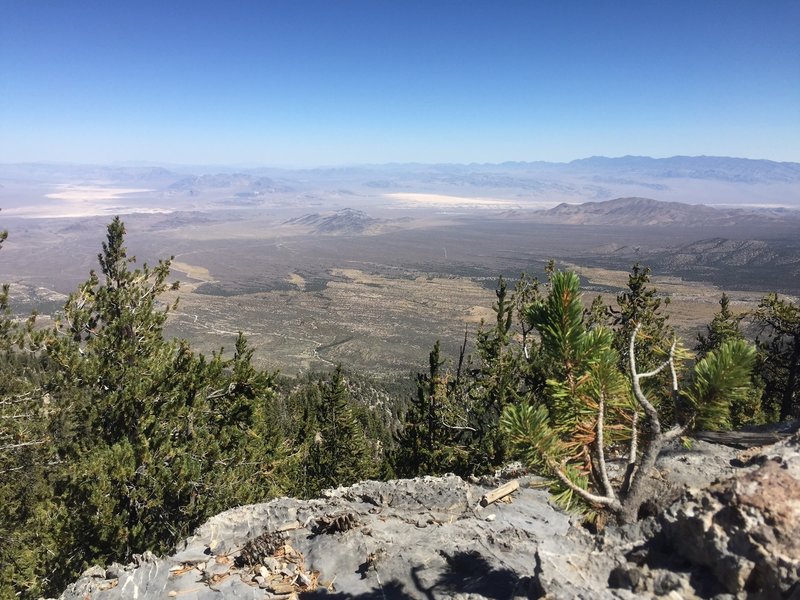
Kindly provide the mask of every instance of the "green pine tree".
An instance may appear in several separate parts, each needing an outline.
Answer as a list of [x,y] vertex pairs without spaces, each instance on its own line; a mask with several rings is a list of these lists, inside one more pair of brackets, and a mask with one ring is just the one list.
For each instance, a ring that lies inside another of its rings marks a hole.
[[[548,297],[529,306],[528,320],[542,338],[542,352],[551,366],[545,394],[533,402],[507,406],[500,422],[512,445],[527,463],[552,478],[556,500],[564,506],[587,511],[606,510],[624,522],[634,519],[647,490],[646,479],[664,443],[694,426],[716,427],[725,426],[733,400],[748,392],[754,355],[754,349],[743,341],[729,341],[697,363],[691,381],[682,394],[694,410],[685,423],[667,432],[663,431],[659,408],[659,398],[678,402],[678,362],[681,356],[674,341],[665,360],[645,371],[639,366],[636,346],[642,324],[635,325],[628,341],[628,369],[621,369],[612,331],[602,326],[589,327],[581,298],[579,279],[574,273],[554,272],[551,277],[551,287]],[[621,486],[613,483],[606,470],[612,452],[622,457],[620,444],[627,441],[628,468]],[[642,383],[657,376],[665,371],[671,381],[670,391],[657,396],[647,392]],[[645,355],[645,364],[653,365],[654,357]],[[679,414],[674,405],[669,412]]]
[[440,344],[438,339],[429,355],[429,368],[427,373],[418,373],[416,377],[416,392],[403,419],[403,426],[398,435],[394,460],[394,469],[397,474],[404,477],[450,472],[463,473],[467,464],[468,452],[466,445],[461,440],[461,433],[469,429],[469,410],[463,401],[465,394],[462,387],[455,388],[457,378],[444,368],[445,362],[441,357]]
[[251,368],[252,353],[240,335],[233,359],[223,359],[221,352],[210,359],[194,354],[186,341],[165,339],[163,328],[171,307],[163,304],[159,297],[168,289],[169,261],[160,261],[155,268],[137,267],[124,246],[125,225],[117,218],[108,226],[108,235],[99,258],[101,274],[92,274],[69,299],[44,348],[55,373],[47,385],[55,408],[50,430],[60,463],[50,476],[57,501],[59,551],[50,561],[52,593],[90,564],[129,560],[133,553],[151,550],[163,552],[214,513],[237,504],[265,500],[281,489],[282,476],[276,471],[286,452],[272,415],[272,376]]
[[[714,316],[705,333],[698,334],[698,342],[695,349],[698,354],[698,360],[702,360],[712,351],[719,351],[726,342],[735,342],[744,341],[745,337],[740,329],[740,321],[746,315],[735,316],[730,308],[730,299],[724,292],[719,302],[720,310]],[[767,419],[762,407],[763,384],[757,370],[753,369],[752,383],[748,388],[746,393],[734,395],[731,399],[730,406],[724,417],[717,422],[717,426],[724,429],[737,428],[747,425],[764,423]]]
[[[468,371],[469,380],[465,385],[468,395],[469,423],[473,429],[463,429],[464,444],[469,448],[469,463],[466,467],[470,473],[482,473],[505,462],[507,450],[505,440],[498,426],[500,417],[506,405],[518,403],[525,392],[525,362],[522,344],[532,345],[532,340],[525,340],[525,329],[519,344],[511,338],[515,335],[514,322],[515,294],[509,294],[505,280],[501,276],[495,293],[497,300],[492,307],[496,318],[490,328],[482,323],[475,340],[475,367]],[[461,387],[457,382],[456,389]]]
[[778,414],[781,420],[796,418],[800,413],[800,305],[780,297],[774,292],[762,299],[758,307],[752,314],[752,318],[758,330],[757,344],[759,349],[758,369],[764,381],[763,403],[768,410]]
[[[0,598],[24,597],[39,597],[43,591],[43,579],[47,577],[46,558],[58,550],[57,542],[52,533],[59,517],[53,509],[53,492],[48,481],[48,474],[55,459],[47,429],[48,414],[51,409],[48,396],[42,391],[47,364],[29,350],[31,338],[32,319],[25,325],[14,318],[9,303],[9,285],[3,285],[0,295]],[[6,231],[0,231],[0,247],[7,236]]]
[[[648,371],[663,363],[668,354],[671,342],[675,337],[675,331],[669,323],[669,315],[662,311],[670,302],[669,297],[660,296],[657,289],[651,286],[651,269],[635,263],[629,275],[627,289],[616,296],[617,308],[610,308],[609,312],[614,329],[615,340],[614,344],[619,356],[620,368],[624,371],[629,363],[629,341],[634,330],[638,327],[636,350],[636,361],[642,371]],[[667,371],[663,371],[656,377],[643,381],[644,390],[658,404],[662,421],[667,424],[674,424],[678,421],[680,407],[675,398],[664,397],[669,393],[671,388]]]
[[359,481],[373,477],[378,471],[362,425],[355,416],[354,406],[340,365],[327,381],[321,382],[313,423],[313,428],[308,432],[314,435],[307,441],[308,447],[305,472],[307,479],[306,491],[308,495],[314,495],[327,488],[350,485]]

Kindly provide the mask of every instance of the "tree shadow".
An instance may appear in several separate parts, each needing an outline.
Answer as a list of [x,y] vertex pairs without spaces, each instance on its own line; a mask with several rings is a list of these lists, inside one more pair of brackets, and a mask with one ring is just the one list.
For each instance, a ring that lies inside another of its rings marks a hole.
[[344,592],[330,592],[320,591],[301,594],[300,598],[307,600],[318,600],[323,597],[330,600],[402,600],[422,598],[433,600],[437,598],[450,597],[456,594],[477,594],[492,600],[506,600],[513,597],[540,598],[543,594],[537,580],[530,577],[521,577],[510,569],[492,567],[488,561],[476,551],[450,553],[442,553],[447,565],[446,569],[430,587],[425,586],[420,578],[421,566],[412,567],[409,572],[414,587],[409,589],[400,581],[392,580],[362,594],[351,594]]

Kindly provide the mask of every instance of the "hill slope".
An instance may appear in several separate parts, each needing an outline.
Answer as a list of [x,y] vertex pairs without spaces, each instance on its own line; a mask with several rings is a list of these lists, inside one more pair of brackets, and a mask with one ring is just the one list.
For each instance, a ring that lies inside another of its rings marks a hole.
[[571,204],[563,203],[549,210],[539,211],[535,214],[545,220],[567,224],[634,226],[661,226],[676,225],[692,227],[714,225],[739,225],[749,223],[766,223],[789,219],[799,219],[800,215],[790,212],[773,213],[768,211],[758,211],[739,209],[727,209],[715,208],[703,205],[660,201],[648,198],[634,197],[627,197],[598,202],[588,202],[580,204]]

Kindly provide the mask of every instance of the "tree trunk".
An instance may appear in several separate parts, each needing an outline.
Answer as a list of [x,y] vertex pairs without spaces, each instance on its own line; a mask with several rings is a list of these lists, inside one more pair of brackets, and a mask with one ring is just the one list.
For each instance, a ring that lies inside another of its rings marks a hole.
[[621,502],[621,509],[617,513],[617,518],[623,523],[634,523],[637,519],[640,506],[646,497],[648,475],[654,467],[663,446],[663,434],[659,431],[646,444],[636,471],[632,478],[630,487]]

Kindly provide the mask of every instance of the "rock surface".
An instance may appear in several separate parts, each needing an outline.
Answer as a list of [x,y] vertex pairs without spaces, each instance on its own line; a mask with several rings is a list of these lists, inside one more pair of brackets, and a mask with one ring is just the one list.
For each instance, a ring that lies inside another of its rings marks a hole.
[[306,501],[281,498],[268,503],[235,508],[210,519],[170,557],[159,558],[147,553],[128,566],[93,567],[61,595],[62,600],[186,598],[192,599],[325,597],[335,599],[459,598],[463,600],[529,598],[770,598],[800,598],[800,543],[796,539],[800,517],[800,454],[796,439],[776,445],[742,463],[733,449],[697,442],[691,450],[674,449],[664,454],[658,464],[660,502],[653,514],[632,527],[609,527],[601,534],[592,534],[549,503],[547,491],[534,486],[537,478],[520,478],[520,487],[509,499],[481,508],[479,499],[500,481],[487,481],[487,486],[469,483],[455,476],[363,483],[326,492],[325,498]]
[[735,597],[760,598],[800,598],[800,474],[799,433],[750,459],[751,468],[739,476],[717,482],[702,490],[688,489],[680,499],[659,516],[660,531],[650,542],[650,563],[662,562],[690,574],[705,594],[731,594]]

